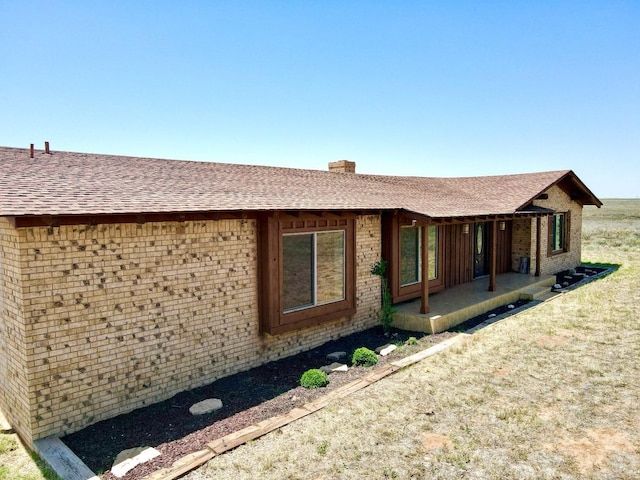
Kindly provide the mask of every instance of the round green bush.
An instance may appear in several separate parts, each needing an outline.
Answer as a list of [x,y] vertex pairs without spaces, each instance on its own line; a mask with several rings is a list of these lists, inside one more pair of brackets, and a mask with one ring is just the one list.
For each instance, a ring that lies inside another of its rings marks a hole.
[[369,349],[365,347],[360,347],[354,351],[352,358],[352,364],[358,366],[360,365],[368,367],[377,364],[378,360],[376,353]]
[[310,389],[320,388],[325,386],[329,384],[329,380],[326,373],[318,369],[311,369],[303,373],[300,380],[300,384],[304,387]]

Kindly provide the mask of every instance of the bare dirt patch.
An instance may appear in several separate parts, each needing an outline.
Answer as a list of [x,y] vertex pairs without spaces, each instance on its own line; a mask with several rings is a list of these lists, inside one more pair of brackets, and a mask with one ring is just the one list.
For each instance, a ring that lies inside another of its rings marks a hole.
[[632,452],[636,449],[633,444],[624,433],[611,428],[606,428],[591,429],[587,430],[585,436],[577,438],[565,439],[551,445],[546,446],[553,451],[558,449],[573,458],[582,474],[587,474],[596,469],[601,470],[606,469],[611,454],[619,451]]
[[535,339],[535,342],[544,345],[562,345],[568,342],[569,340],[567,337],[555,335],[545,335],[539,337]]
[[504,365],[494,370],[493,372],[496,377],[503,378],[509,376],[513,369],[514,368],[510,365]]
[[426,451],[430,451],[445,448],[451,449],[453,445],[451,441],[447,436],[439,434],[433,433],[423,433],[421,437],[421,448]]

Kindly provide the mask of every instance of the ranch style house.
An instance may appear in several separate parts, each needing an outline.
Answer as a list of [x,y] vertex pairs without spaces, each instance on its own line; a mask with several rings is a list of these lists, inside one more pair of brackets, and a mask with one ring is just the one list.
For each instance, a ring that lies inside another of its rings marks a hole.
[[69,434],[95,422],[167,399],[177,393],[379,324],[381,281],[371,273],[372,264],[385,258],[393,302],[419,301],[422,314],[429,312],[429,295],[486,276],[492,289],[502,274],[548,275],[580,264],[582,206],[602,204],[571,170],[483,177],[431,178],[356,174],[353,161],[330,162],[328,171],[169,160],[51,151],[47,142],[45,150],[0,147],[0,409],[28,445],[45,436]]

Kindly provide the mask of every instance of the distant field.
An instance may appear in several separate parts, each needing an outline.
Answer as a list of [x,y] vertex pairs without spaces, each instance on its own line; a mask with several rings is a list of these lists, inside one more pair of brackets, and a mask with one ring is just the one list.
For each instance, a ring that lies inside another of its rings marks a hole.
[[640,199],[602,199],[604,206],[599,209],[595,207],[585,207],[583,211],[583,261],[598,261],[597,256],[601,262],[612,256],[616,258],[623,252],[636,251],[640,249]]

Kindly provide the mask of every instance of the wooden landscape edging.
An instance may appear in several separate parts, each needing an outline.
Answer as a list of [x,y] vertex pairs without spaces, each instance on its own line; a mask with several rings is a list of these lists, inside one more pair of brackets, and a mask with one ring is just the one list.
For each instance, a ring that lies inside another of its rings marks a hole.
[[206,463],[218,455],[235,448],[249,441],[254,440],[306,416],[322,409],[335,400],[346,397],[398,371],[446,349],[470,336],[467,334],[461,333],[427,349],[377,369],[356,380],[337,389],[320,398],[292,410],[286,414],[270,418],[220,438],[208,443],[205,449],[186,455],[175,462],[169,467],[158,470],[145,477],[145,480],[174,480],[194,469]]

